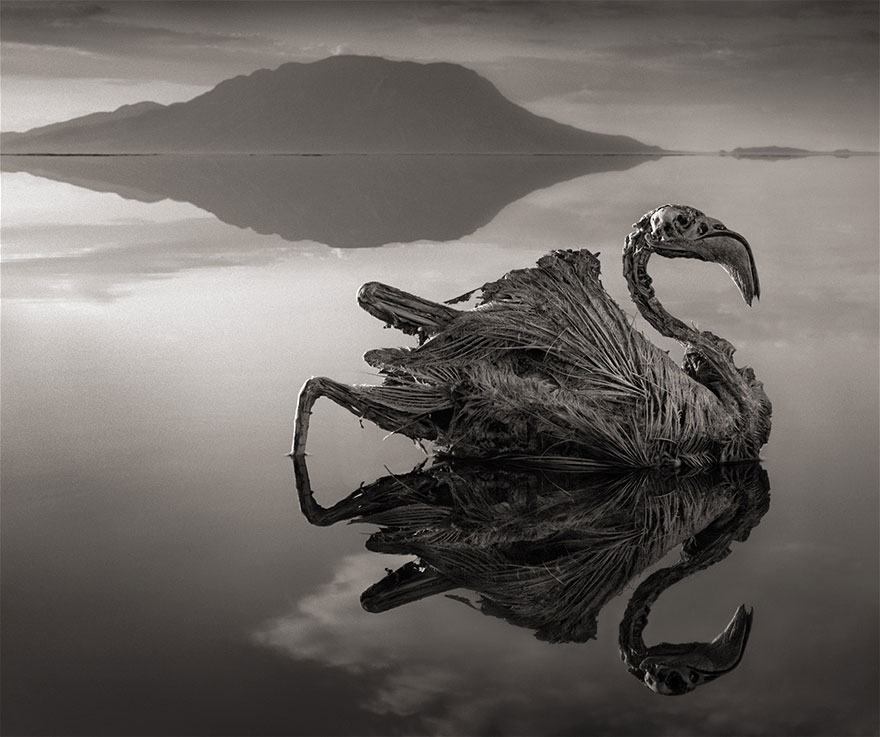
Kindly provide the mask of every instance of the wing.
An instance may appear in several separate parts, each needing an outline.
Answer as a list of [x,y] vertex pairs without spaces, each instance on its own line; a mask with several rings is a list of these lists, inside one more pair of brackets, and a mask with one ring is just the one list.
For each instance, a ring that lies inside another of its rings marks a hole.
[[532,439],[540,436],[543,450],[560,449],[559,455],[577,454],[610,465],[656,465],[666,458],[687,456],[697,461],[711,450],[712,443],[729,429],[730,420],[717,398],[705,387],[688,377],[672,360],[637,331],[600,284],[598,259],[588,251],[556,251],[542,258],[535,268],[512,271],[497,281],[483,285],[479,307],[459,313],[452,322],[418,348],[371,351],[365,357],[369,363],[393,377],[405,376],[422,383],[450,386],[460,408],[455,423],[455,437],[449,439],[459,451],[518,453],[536,449]]
[[477,308],[459,313],[418,349],[384,349],[367,353],[367,362],[386,372],[402,372],[429,383],[454,383],[480,365],[509,371],[518,376],[541,378],[559,388],[575,391],[630,393],[642,385],[653,364],[664,364],[671,374],[678,370],[665,353],[651,344],[632,325],[601,285],[599,260],[587,250],[552,252],[539,260],[537,267],[512,271],[496,281],[485,284]]

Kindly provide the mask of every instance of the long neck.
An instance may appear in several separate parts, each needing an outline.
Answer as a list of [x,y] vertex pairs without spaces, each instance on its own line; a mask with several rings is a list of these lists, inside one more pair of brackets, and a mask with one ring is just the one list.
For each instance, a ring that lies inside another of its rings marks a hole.
[[676,565],[656,571],[638,586],[631,597],[620,624],[619,633],[619,643],[622,655],[628,667],[635,668],[641,662],[647,650],[643,635],[652,606],[663,592],[671,586],[689,576],[718,562],[731,553],[729,536],[711,545],[689,560],[680,562]]
[[644,319],[662,335],[676,340],[701,356],[711,367],[714,381],[717,385],[713,389],[725,405],[736,414],[753,412],[754,407],[750,387],[733,362],[734,347],[727,341],[709,332],[700,332],[672,315],[663,307],[656,295],[646,267],[652,251],[644,245],[644,235],[637,231],[627,237],[623,255],[623,271],[632,299]]
[[723,483],[732,496],[733,505],[702,530],[693,535],[684,547],[689,557],[683,557],[679,564],[656,571],[642,582],[632,594],[621,621],[619,631],[619,646],[628,667],[634,668],[640,663],[647,649],[643,637],[651,608],[663,592],[676,583],[723,560],[732,552],[731,545],[733,541],[744,542],[770,508],[770,483],[766,472],[756,464],[734,464],[721,469]]
[[651,278],[647,272],[647,264],[652,252],[643,245],[643,236],[638,233],[627,236],[626,243],[623,254],[623,271],[631,296],[639,311],[649,324],[666,337],[672,338],[685,345],[698,345],[701,341],[700,333],[669,313],[656,297]]

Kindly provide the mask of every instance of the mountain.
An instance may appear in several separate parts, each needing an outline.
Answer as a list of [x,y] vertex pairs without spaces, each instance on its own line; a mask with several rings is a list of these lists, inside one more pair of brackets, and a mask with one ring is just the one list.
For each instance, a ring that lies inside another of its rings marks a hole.
[[591,133],[538,116],[505,98],[492,83],[475,72],[457,64],[390,61],[380,57],[336,56],[312,63],[290,63],[226,80],[191,101],[166,105],[143,103],[22,132],[2,135],[0,145],[4,153],[374,153],[652,153],[661,150],[628,137]]
[[139,115],[143,113],[166,107],[158,103],[149,101],[122,106],[111,112],[98,112],[79,117],[66,121],[34,128],[26,132],[2,132],[2,146],[11,145],[18,141],[33,140],[38,137],[42,139],[57,134],[62,134],[66,132],[82,131],[91,126],[96,126],[106,123],[122,121]]

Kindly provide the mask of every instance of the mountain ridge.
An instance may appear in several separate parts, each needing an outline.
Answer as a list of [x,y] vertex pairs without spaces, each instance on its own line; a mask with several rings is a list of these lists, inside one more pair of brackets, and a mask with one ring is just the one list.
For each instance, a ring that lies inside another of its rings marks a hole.
[[273,70],[263,69],[224,80],[191,100],[164,105],[144,102],[20,132],[3,133],[0,142],[4,153],[529,153],[655,153],[662,150],[626,136],[593,133],[536,115],[505,97],[489,80],[469,68],[449,62],[392,61],[382,57],[342,55],[307,63],[288,62]]

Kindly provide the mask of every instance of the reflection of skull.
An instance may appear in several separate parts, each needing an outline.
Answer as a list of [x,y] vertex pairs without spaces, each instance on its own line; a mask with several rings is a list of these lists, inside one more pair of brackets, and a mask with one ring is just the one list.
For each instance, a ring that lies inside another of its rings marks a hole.
[[663,695],[681,695],[692,691],[702,683],[712,679],[716,676],[705,677],[710,674],[702,674],[687,667],[678,668],[665,666],[661,664],[651,664],[645,669],[644,683],[656,693]]

